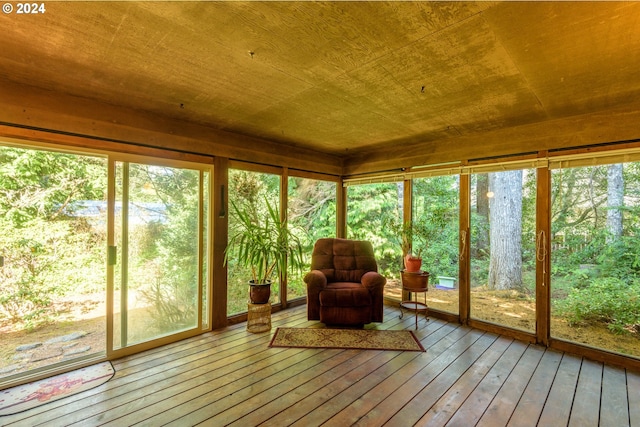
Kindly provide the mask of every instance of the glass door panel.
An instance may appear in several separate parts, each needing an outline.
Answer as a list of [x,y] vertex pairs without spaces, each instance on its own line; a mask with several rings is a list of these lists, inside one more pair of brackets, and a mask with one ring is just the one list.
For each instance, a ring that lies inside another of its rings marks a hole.
[[[552,213],[551,278],[551,333],[553,337],[635,357],[640,357],[640,188],[640,161],[616,164],[558,169],[552,171]],[[599,163],[595,158],[592,164]]]
[[[268,214],[267,203],[279,209],[280,201],[280,176],[272,174],[235,169],[229,169],[229,233],[238,227],[238,218],[233,206],[255,213],[256,218],[266,218]],[[228,275],[227,304],[227,314],[231,315],[246,312],[249,292],[249,282],[252,277],[251,268],[245,267],[238,263],[234,256],[230,256],[227,261]],[[279,285],[276,280],[271,286],[271,303],[280,302],[279,293]],[[229,253],[233,255],[236,251],[233,245],[229,245]]]
[[536,233],[535,210],[537,173],[535,169],[520,170],[471,175],[471,300],[470,314],[472,318],[482,320],[525,331],[535,332],[535,239]]
[[0,145],[0,328],[2,336],[0,343],[0,382],[36,371],[52,368],[104,353],[106,349],[105,330],[106,261],[107,199],[107,159],[103,157],[23,147]]
[[372,243],[378,266],[378,271],[387,278],[384,293],[385,297],[401,300],[402,292],[400,273],[403,267],[401,239],[403,220],[404,182],[386,183],[348,186],[347,215],[347,233],[349,239],[367,240]]
[[204,176],[200,170],[126,162],[116,162],[115,236],[119,246],[114,278],[114,349],[125,347],[198,327],[202,305],[206,279],[205,257],[206,249],[204,242],[207,221],[204,215],[203,200],[208,200]]
[[315,242],[321,237],[336,237],[336,183],[332,182],[298,177],[288,177],[288,224],[291,230],[299,237],[303,250],[303,260],[306,266],[301,273],[289,271],[287,279],[287,294],[288,300],[306,296],[306,287],[302,277],[310,270],[311,256]]
[[421,250],[421,255],[423,259],[422,269],[430,273],[427,300],[429,307],[456,314],[459,312],[458,259],[459,201],[459,175],[428,178],[418,178],[413,180],[413,242],[414,250]]

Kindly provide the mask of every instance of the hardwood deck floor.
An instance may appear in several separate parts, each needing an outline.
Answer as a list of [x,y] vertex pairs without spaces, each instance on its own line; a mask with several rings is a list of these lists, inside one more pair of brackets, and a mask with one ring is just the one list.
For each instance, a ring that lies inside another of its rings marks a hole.
[[[416,334],[428,351],[418,352],[268,348],[270,339],[277,326],[313,326],[319,323],[306,321],[305,306],[274,313],[272,333],[251,334],[240,324],[115,361],[116,374],[109,382],[91,390],[15,415],[0,417],[0,425],[78,425],[83,426],[106,425],[189,426],[199,424],[211,426],[340,426],[498,426],[640,426],[640,374],[436,319],[421,320]],[[386,307],[385,323],[376,325],[378,329],[413,329],[413,315],[398,319],[398,307]]]

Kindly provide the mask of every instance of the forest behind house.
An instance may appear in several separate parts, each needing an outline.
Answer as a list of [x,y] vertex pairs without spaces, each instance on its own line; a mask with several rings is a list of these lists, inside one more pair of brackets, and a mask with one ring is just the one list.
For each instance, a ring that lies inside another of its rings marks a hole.
[[[471,228],[469,237],[459,233],[459,175],[413,179],[413,220],[411,226],[414,253],[419,251],[431,276],[431,288],[438,297],[430,306],[457,313],[458,283],[452,291],[438,288],[438,277],[458,277],[460,257],[459,241],[469,245],[471,256],[471,317],[480,316],[483,299],[495,302],[492,317],[484,320],[500,323],[521,315],[521,329],[535,328],[535,314],[517,314],[512,304],[535,307],[535,259],[551,256],[549,277],[552,299],[552,318],[576,330],[592,327],[614,337],[624,337],[629,346],[608,349],[640,358],[640,162],[553,169],[551,183],[551,236],[544,236],[536,231],[536,169],[530,169],[471,175]],[[106,217],[98,211],[105,209],[107,197],[105,158],[0,146],[0,325],[3,331],[36,331],[62,319],[73,323],[73,313],[88,312],[103,303],[106,290]],[[159,265],[194,256],[180,238],[189,234],[193,220],[181,207],[193,202],[194,195],[180,189],[181,178],[151,165],[141,169],[135,179],[139,180],[136,208],[146,212],[145,220],[135,225],[132,250],[139,254],[135,267],[149,279],[133,285],[149,306],[162,304],[160,315],[150,321],[160,331],[167,322],[179,322],[192,317],[195,293],[178,285],[194,271],[153,269]],[[403,186],[401,182],[348,186],[347,237],[372,241],[381,272],[392,282],[399,280],[402,267]],[[288,222],[302,240],[308,263],[315,239],[335,235],[336,183],[304,178],[288,177]],[[281,178],[276,175],[230,170],[229,200],[250,205],[257,213],[266,213],[265,200],[278,204]],[[228,275],[228,315],[246,310],[247,272],[230,260]],[[299,273],[287,277],[287,299],[305,296],[305,289]],[[551,254],[544,253],[543,238],[551,241]],[[601,346],[583,334],[585,344]],[[73,304],[85,304],[79,312]]]

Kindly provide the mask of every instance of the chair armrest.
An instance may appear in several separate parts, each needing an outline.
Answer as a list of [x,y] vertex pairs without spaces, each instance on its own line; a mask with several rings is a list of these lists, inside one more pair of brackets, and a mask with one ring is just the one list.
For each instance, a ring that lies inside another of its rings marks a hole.
[[383,322],[384,296],[384,287],[387,281],[385,277],[378,273],[372,271],[364,274],[361,279],[363,285],[370,293],[372,300],[372,305],[371,320],[375,322]]
[[327,285],[327,278],[324,273],[319,270],[313,270],[305,274],[304,281],[307,285],[308,291],[313,289],[319,291]]
[[366,273],[362,276],[361,282],[364,286],[371,291],[378,289],[382,291],[386,283],[386,279],[387,278],[376,272],[371,271]]
[[307,286],[307,315],[308,320],[320,320],[320,301],[319,297],[321,290],[325,288],[327,284],[327,278],[324,273],[318,270],[313,270],[305,275],[304,280]]

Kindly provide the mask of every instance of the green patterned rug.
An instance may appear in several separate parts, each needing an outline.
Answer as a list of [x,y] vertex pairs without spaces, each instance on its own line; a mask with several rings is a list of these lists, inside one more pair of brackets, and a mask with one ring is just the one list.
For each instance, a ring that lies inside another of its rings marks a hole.
[[317,348],[348,349],[379,350],[412,351],[426,351],[419,341],[411,331],[403,330],[381,330],[347,329],[311,328],[277,328],[269,346],[274,347]]

